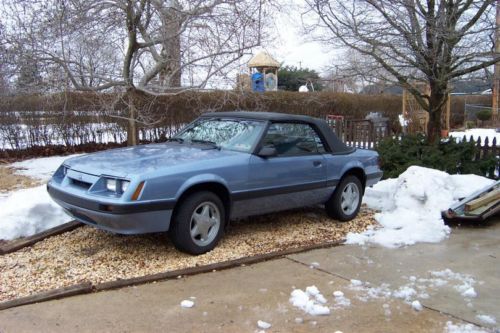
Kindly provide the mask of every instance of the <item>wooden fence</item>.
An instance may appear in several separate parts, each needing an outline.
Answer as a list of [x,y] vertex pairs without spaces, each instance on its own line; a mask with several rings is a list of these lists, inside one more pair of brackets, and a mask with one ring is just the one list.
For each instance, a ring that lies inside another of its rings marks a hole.
[[461,141],[470,142],[475,142],[477,149],[475,159],[480,160],[486,158],[490,156],[497,156],[500,151],[500,145],[497,144],[497,140],[498,139],[494,138],[490,141],[488,137],[483,140],[480,136],[476,139],[471,135],[469,139],[465,135],[461,138],[454,138]]
[[371,120],[353,120],[349,119],[345,120],[343,116],[329,115],[326,119],[332,129],[341,140],[349,146],[366,149],[375,149],[379,142],[384,138],[390,135],[389,124],[387,120],[379,120],[375,121]]

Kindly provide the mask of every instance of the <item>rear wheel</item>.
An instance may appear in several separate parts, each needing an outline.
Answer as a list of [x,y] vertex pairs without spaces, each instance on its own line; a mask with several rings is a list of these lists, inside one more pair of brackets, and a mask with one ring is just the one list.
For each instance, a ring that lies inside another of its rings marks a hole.
[[213,249],[217,244],[223,233],[225,217],[224,205],[218,196],[212,192],[204,191],[195,193],[186,198],[180,205],[173,218],[169,233],[170,238],[177,249],[184,252],[195,255],[204,253]]
[[328,215],[333,218],[342,221],[349,221],[356,217],[360,209],[363,190],[360,180],[356,176],[350,175],[343,178],[335,190],[332,196],[325,204],[325,208]]

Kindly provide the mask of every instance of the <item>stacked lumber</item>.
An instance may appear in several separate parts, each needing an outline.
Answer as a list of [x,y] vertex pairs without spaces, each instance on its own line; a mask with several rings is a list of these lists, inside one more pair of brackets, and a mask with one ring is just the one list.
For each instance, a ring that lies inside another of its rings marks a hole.
[[478,216],[499,204],[500,200],[500,188],[497,188],[476,199],[470,201],[465,204],[464,209],[465,214],[471,216]]

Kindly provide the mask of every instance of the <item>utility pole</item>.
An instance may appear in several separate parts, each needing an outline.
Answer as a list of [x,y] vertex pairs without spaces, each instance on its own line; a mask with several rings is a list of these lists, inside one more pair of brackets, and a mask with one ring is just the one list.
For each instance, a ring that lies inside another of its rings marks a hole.
[[[498,61],[494,66],[493,90],[492,99],[493,97],[492,106],[492,119],[497,122],[498,118],[499,95],[500,83],[500,64]],[[500,55],[500,0],[496,0],[496,22],[495,43],[495,56]]]

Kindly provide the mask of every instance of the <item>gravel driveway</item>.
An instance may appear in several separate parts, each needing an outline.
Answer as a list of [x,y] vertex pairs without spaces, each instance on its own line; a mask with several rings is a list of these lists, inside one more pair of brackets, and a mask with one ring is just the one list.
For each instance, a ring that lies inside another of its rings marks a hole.
[[116,235],[87,226],[82,227],[67,233],[49,238],[32,246],[13,253],[0,256],[0,301],[4,301],[86,281],[98,283],[130,278],[220,262],[249,256],[344,239],[348,232],[359,232],[376,223],[373,218],[373,212],[363,209],[355,220],[344,223],[329,219],[321,208],[313,208],[303,210],[286,212],[251,218],[234,222],[218,246],[211,252],[198,256],[187,255],[176,250],[163,233],[135,236]]

